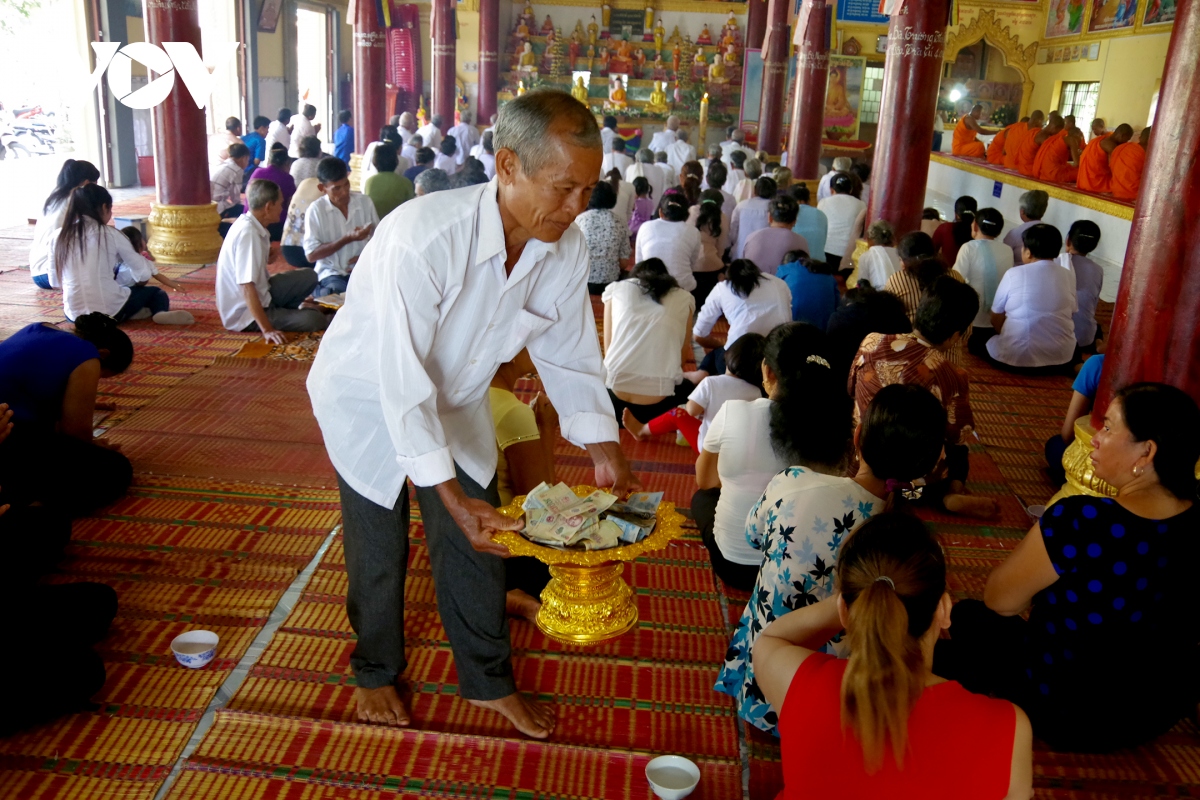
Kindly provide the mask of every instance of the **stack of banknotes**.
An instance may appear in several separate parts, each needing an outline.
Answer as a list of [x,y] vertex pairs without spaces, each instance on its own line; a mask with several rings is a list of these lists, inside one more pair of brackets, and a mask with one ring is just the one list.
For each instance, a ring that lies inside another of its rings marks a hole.
[[585,497],[578,497],[564,482],[551,486],[543,482],[529,493],[523,504],[526,525],[522,533],[533,542],[556,547],[581,547],[588,550],[605,549],[639,541],[653,531],[658,506],[663,496],[662,492],[633,494],[626,502],[619,502],[617,497],[602,490],[596,490]]

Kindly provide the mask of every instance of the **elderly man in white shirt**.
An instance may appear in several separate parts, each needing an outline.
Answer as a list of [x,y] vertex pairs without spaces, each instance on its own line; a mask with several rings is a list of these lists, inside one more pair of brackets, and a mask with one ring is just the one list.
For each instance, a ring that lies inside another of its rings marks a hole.
[[218,215],[222,221],[219,226],[220,235],[225,236],[232,222],[228,221],[241,216],[243,209],[241,193],[244,171],[250,160],[250,152],[247,146],[239,142],[229,145],[229,158],[210,171],[210,185],[212,200],[216,203]]
[[289,157],[294,159],[300,157],[299,144],[302,139],[309,136],[317,136],[321,128],[321,124],[312,122],[316,115],[316,108],[310,104],[306,104],[301,113],[295,115],[290,119],[291,134],[289,148]]
[[316,271],[311,268],[292,269],[270,277],[267,268],[270,243],[266,225],[278,220],[282,209],[282,191],[273,181],[255,180],[250,182],[247,191],[248,212],[235,221],[224,241],[218,258],[215,285],[217,308],[225,329],[237,332],[261,332],[267,342],[280,345],[286,342],[283,331],[323,331],[328,325],[329,317],[317,309],[301,307],[317,285]]
[[403,143],[407,145],[411,136],[417,131],[416,119],[411,112],[405,112],[399,115],[397,122],[398,131]]
[[625,174],[625,180],[631,185],[636,177],[645,177],[649,183],[653,193],[652,198],[656,205],[662,198],[666,185],[664,172],[658,168],[654,161],[654,153],[647,148],[642,148],[637,151],[635,163],[628,167]]
[[684,164],[697,159],[696,148],[689,143],[688,131],[680,129],[677,133],[677,140],[666,148],[668,164],[676,176],[678,176]]
[[420,135],[425,146],[437,151],[440,145],[443,134],[442,129],[443,121],[441,115],[434,114],[428,123],[417,129],[416,133]]
[[1062,247],[1062,234],[1052,225],[1038,223],[1025,230],[1023,241],[1023,264],[1010,268],[1001,278],[991,306],[991,322],[996,335],[987,341],[987,351],[993,363],[999,366],[1041,370],[1053,372],[1064,369],[1073,359],[1076,343],[1073,315],[1077,309],[1076,278],[1074,271],[1062,267],[1056,260]]
[[650,150],[656,153],[667,151],[668,147],[676,141],[680,122],[677,116],[672,115],[667,118],[664,130],[656,132],[653,136],[648,146]]
[[456,151],[454,155],[456,166],[461,169],[467,157],[481,140],[481,135],[478,129],[471,123],[470,114],[464,111],[461,118],[462,122],[450,128],[448,134],[454,137],[456,142]]
[[606,155],[612,152],[614,139],[620,137],[617,129],[618,121],[616,117],[612,115],[605,115],[603,119],[603,125],[600,132],[601,134],[603,153]]
[[350,276],[368,239],[380,221],[374,203],[365,195],[350,192],[347,165],[336,157],[326,157],[319,163],[317,176],[323,197],[313,202],[305,212],[305,229],[303,243],[306,259],[315,264],[319,284],[313,293],[314,297],[346,292]]
[[839,172],[844,172],[848,173],[853,165],[852,159],[848,157],[838,157],[833,160],[832,169],[824,174],[818,183],[817,198],[818,202],[825,199],[833,194],[831,183],[835,175]]
[[627,173],[629,168],[634,164],[634,160],[625,153],[625,140],[618,136],[612,139],[610,150],[605,152],[602,162],[601,173],[602,180],[613,169],[618,169],[623,177]]
[[497,177],[494,181],[407,203],[388,216],[363,254],[355,283],[324,339],[307,384],[339,482],[343,512],[350,620],[359,639],[351,657],[360,720],[404,726],[410,717],[394,686],[405,667],[403,609],[409,518],[407,479],[416,484],[442,621],[453,651],[460,693],[469,703],[498,711],[525,735],[546,739],[555,729],[553,710],[519,694],[512,673],[505,605],[505,547],[491,540],[494,533],[523,526],[497,512],[496,447],[487,389],[498,367],[526,347],[559,414],[563,437],[589,451],[596,465],[595,482],[621,495],[635,484],[618,443],[618,427],[603,380],[600,350],[587,291],[588,251],[574,218],[585,209],[602,159],[600,136],[591,113],[567,94],[527,93],[505,106],[495,132]]
[[733,130],[730,139],[721,145],[723,153],[722,158],[727,167],[731,168],[735,166],[732,161],[731,156],[733,152],[738,151],[744,152],[747,159],[755,157],[755,152],[744,145],[745,137],[745,132],[739,128]]
[[284,107],[280,109],[276,119],[270,123],[265,141],[265,152],[268,158],[273,145],[279,144],[290,150],[291,146],[291,131],[290,122],[293,116],[289,108]]

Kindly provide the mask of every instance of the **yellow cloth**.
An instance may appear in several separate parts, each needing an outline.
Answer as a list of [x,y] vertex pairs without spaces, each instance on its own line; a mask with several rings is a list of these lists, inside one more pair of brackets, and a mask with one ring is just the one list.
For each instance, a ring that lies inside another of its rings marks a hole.
[[540,435],[533,410],[518,399],[512,392],[494,387],[489,387],[489,395],[498,449],[497,475],[498,489],[502,505],[507,505],[512,502],[514,495],[504,451],[510,446],[519,442],[532,441],[540,439]]

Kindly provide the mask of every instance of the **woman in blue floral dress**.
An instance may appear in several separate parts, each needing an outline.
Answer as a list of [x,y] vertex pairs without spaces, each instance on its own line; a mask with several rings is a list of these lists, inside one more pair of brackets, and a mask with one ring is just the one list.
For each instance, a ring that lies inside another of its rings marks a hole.
[[[737,626],[715,689],[735,698],[739,716],[762,730],[776,734],[777,715],[755,683],[751,649],[761,630],[778,617],[831,596],[834,590],[834,566],[843,541],[868,518],[890,506],[893,491],[910,488],[909,482],[928,473],[940,458],[946,421],[944,408],[928,390],[914,385],[887,386],[876,395],[854,437],[861,467],[853,478],[824,474],[808,467],[792,466],[775,476],[747,518],[747,539],[764,554],[757,583]],[[826,408],[824,415],[814,415],[812,393],[824,391],[808,372],[802,385],[805,399],[782,404],[780,425],[772,425],[773,446],[791,454],[793,463],[814,463],[812,442],[804,440],[818,429],[827,431],[848,430],[849,410]],[[824,651],[840,655],[837,637]],[[835,451],[826,449],[823,456],[828,459]],[[831,462],[816,462],[829,469]]]

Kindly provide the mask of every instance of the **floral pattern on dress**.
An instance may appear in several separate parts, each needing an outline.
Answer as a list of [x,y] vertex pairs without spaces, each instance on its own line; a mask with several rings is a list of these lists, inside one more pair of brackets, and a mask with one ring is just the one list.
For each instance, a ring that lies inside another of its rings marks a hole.
[[[832,596],[836,559],[845,538],[874,513],[879,500],[851,479],[825,475],[800,467],[790,467],[774,477],[747,518],[746,536],[751,545],[764,554],[753,593],[738,623],[714,690],[733,696],[740,717],[764,731],[777,735],[777,714],[764,697],[754,678],[752,647],[764,628],[779,617]],[[840,635],[822,650],[840,656]]]
[[583,234],[587,245],[589,256],[589,283],[605,285],[619,279],[620,274],[619,260],[631,256],[632,251],[628,234],[621,222],[610,209],[592,209],[578,216],[576,222]]

